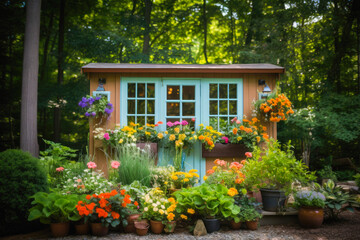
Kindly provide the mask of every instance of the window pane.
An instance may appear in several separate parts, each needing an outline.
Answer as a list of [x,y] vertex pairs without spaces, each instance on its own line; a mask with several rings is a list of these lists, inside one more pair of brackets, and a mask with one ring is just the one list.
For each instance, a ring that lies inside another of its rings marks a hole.
[[183,96],[183,100],[195,100],[195,86],[183,86],[183,90],[182,94]]
[[155,98],[155,84],[153,83],[148,83],[147,86],[147,98]]
[[128,83],[128,97],[135,97],[135,83]]
[[210,115],[218,115],[218,101],[210,101]]
[[155,121],[153,116],[148,116],[147,119],[147,123],[152,124],[156,123],[155,122]]
[[128,116],[127,119],[127,125],[130,125],[131,121],[133,123],[135,123],[135,117],[133,116]]
[[229,101],[229,115],[237,115],[237,101]]
[[180,114],[180,107],[179,103],[168,102],[167,105],[167,116],[179,116]]
[[210,117],[210,127],[211,125],[214,129],[218,129],[218,118],[216,117]]
[[218,102],[220,102],[220,115],[228,115],[228,111],[227,104],[228,101],[226,100],[222,100]]
[[180,99],[180,95],[179,90],[180,92],[180,87],[178,86],[172,86],[174,85],[170,86],[171,85],[167,86],[167,99],[178,100]]
[[228,93],[227,95],[228,91],[227,93],[228,88],[228,84],[219,84],[219,90],[220,98],[228,98]]
[[183,114],[181,115],[186,116],[195,116],[195,103],[183,103],[183,109],[182,107]]
[[147,113],[150,114],[154,114],[155,112],[155,100],[147,100]]
[[145,117],[143,116],[138,116],[137,119],[137,123],[139,123],[141,125],[145,125]]
[[217,98],[218,96],[218,84],[210,84],[210,98]]
[[237,98],[237,85],[235,84],[229,84],[229,98]]
[[145,114],[145,100],[137,100],[137,114]]
[[135,100],[128,100],[128,114],[135,114]]
[[145,83],[138,83],[137,96],[140,98],[145,98]]
[[226,117],[221,117],[219,118],[220,124],[220,129],[226,129],[226,128],[228,122],[228,118]]

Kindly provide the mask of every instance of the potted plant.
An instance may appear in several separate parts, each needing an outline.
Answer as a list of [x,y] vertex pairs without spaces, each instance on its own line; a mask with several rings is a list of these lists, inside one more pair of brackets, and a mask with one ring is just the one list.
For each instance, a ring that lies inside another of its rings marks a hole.
[[263,215],[259,213],[254,206],[248,205],[249,206],[245,206],[241,209],[243,218],[245,221],[246,225],[249,230],[257,230],[258,226],[259,220],[262,216]]
[[296,193],[294,206],[299,208],[298,216],[299,222],[302,227],[309,228],[316,228],[320,227],[323,221],[324,217],[324,213],[323,209],[325,205],[325,197],[322,193],[314,191],[300,191]]
[[203,219],[206,228],[208,233],[214,232],[220,230],[220,219],[227,219],[229,216],[238,214],[240,212],[240,208],[234,204],[234,200],[233,196],[239,193],[235,188],[228,188],[220,184],[212,184],[210,185],[205,183],[199,186],[187,189],[183,189],[174,193],[175,197],[178,202],[178,207],[177,211],[179,214],[188,212],[193,211]]
[[125,221],[127,220],[124,217],[127,211],[127,205],[132,205],[130,195],[126,194],[126,190],[121,190],[119,194],[115,189],[113,191],[105,193],[89,195],[86,196],[86,201],[79,201],[76,207],[79,213],[79,215],[85,217],[85,222],[89,221],[91,225],[92,234],[96,236],[103,236],[107,234],[109,229],[109,225],[116,228],[120,223],[120,217]]
[[[173,224],[172,222],[176,219],[176,210],[175,212],[177,206],[174,198],[167,198],[162,190],[155,188],[143,196],[142,204],[143,202],[143,218],[149,220],[150,222],[151,231],[156,234],[162,233],[166,225]],[[166,227],[169,228],[169,226]]]
[[74,194],[66,195],[54,192],[52,193],[39,192],[34,195],[30,198],[33,198],[32,204],[34,205],[30,210],[28,220],[31,221],[39,219],[41,223],[50,224],[52,235],[55,237],[63,237],[67,235],[69,231],[69,221],[77,221],[81,219],[81,215],[77,214],[76,205],[79,200],[79,196]]
[[[230,227],[235,230],[236,230],[240,229],[243,222],[245,222],[250,218],[246,215],[249,215],[248,211],[246,211],[247,209],[252,208],[256,210],[261,216],[262,210],[261,211],[262,205],[262,204],[256,201],[255,198],[251,198],[249,197],[245,194],[239,194],[234,197],[235,201],[235,204],[240,207],[240,211],[238,214],[230,216],[228,220],[230,221]],[[247,223],[250,224],[251,226],[251,223]]]
[[313,172],[308,171],[308,167],[303,163],[295,159],[290,142],[285,147],[284,152],[280,148],[280,144],[275,140],[270,140],[265,149],[256,146],[252,153],[252,157],[247,159],[247,163],[244,165],[243,172],[246,176],[245,183],[248,187],[252,183],[252,188],[248,190],[255,190],[260,189],[263,203],[263,209],[267,211],[276,211],[281,209],[284,205],[286,196],[293,191],[292,187],[292,183],[296,181],[304,183],[317,179],[316,178]]
[[198,181],[199,176],[196,169],[192,169],[188,172],[172,172],[171,177],[171,184],[173,188],[169,189],[173,192],[174,192],[183,188],[188,188],[194,186]]
[[145,221],[136,221],[134,222],[134,226],[136,230],[137,235],[142,236],[146,235],[148,231],[149,227],[149,224],[147,220]]

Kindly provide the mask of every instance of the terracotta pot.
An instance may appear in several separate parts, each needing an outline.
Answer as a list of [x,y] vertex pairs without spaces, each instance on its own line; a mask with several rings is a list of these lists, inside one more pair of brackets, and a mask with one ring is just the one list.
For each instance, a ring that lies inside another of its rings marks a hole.
[[258,220],[253,220],[255,221],[246,221],[246,225],[249,230],[257,230],[258,226]]
[[176,225],[176,221],[172,221],[167,224],[166,225],[164,229],[165,232],[168,233],[173,233],[175,229]]
[[75,224],[75,231],[77,235],[87,235],[89,232],[89,224],[87,223],[82,223],[84,222]]
[[51,230],[51,234],[52,232],[53,237],[64,237],[68,235],[69,231],[70,223],[68,222],[64,222],[66,223],[52,223],[50,224]]
[[102,225],[102,223],[91,223],[91,227],[92,235],[99,236],[104,236],[108,234],[108,232],[109,228]]
[[139,236],[143,236],[146,235],[148,231],[149,225],[147,221],[148,220],[143,220],[139,221],[135,221],[134,224],[136,231],[136,232]]
[[156,221],[150,220],[151,231],[156,234],[161,234],[163,232],[165,225],[160,221]]
[[298,217],[300,225],[305,228],[317,228],[321,226],[324,218],[324,212],[322,208],[314,207],[304,207],[304,206],[300,208],[298,212]]
[[135,222],[140,216],[141,218],[141,214],[132,214],[128,216],[126,220],[127,220],[128,224],[125,228],[124,226],[124,232],[127,233],[135,233],[136,231],[134,224],[134,220]]
[[234,220],[231,220],[230,223],[231,229],[235,230],[239,230],[241,227],[242,226],[242,222],[238,222],[237,224]]

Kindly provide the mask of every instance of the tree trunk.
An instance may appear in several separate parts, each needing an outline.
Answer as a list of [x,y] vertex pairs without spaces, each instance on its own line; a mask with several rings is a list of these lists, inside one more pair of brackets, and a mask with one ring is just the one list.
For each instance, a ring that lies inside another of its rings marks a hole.
[[143,53],[146,57],[146,62],[149,62],[150,44],[150,30],[151,18],[152,4],[152,0],[145,0],[145,16],[144,14],[145,20],[145,25],[143,49]]
[[23,61],[22,84],[21,114],[20,146],[23,151],[27,151],[36,157],[39,155],[39,148],[37,136],[37,98],[38,88],[39,54],[40,19],[41,7],[41,0],[28,0],[26,3],[26,22],[25,31],[24,52]]
[[[63,68],[64,62],[64,41],[65,19],[65,0],[61,0],[60,5],[59,29],[58,50],[58,62],[57,60],[58,68],[58,84],[59,86],[63,84],[64,78]],[[54,108],[54,139],[52,139],[56,142],[60,142],[61,126],[61,111],[60,106]],[[58,97],[58,103],[60,99]]]
[[210,63],[208,62],[207,53],[207,25],[206,8],[206,0],[203,0],[203,19],[204,35],[204,45],[203,47],[204,55],[206,63],[206,64]]
[[253,36],[256,29],[257,38],[259,38],[260,30],[261,29],[257,29],[259,24],[260,23],[256,23],[261,19],[262,13],[262,1],[260,0],[253,0],[252,3],[252,9],[250,19],[250,24],[246,35],[245,44],[246,47],[250,47]]

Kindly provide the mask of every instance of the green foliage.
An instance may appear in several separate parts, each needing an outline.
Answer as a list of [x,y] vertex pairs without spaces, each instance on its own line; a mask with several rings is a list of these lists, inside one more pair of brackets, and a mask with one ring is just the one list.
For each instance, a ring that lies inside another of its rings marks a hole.
[[135,143],[130,144],[124,144],[116,148],[115,160],[118,160],[121,164],[119,168],[118,167],[119,173],[119,177],[118,182],[125,185],[128,185],[137,180],[141,182],[142,185],[149,187],[151,186],[150,181],[151,183],[151,170],[154,165],[155,161],[152,155],[148,151],[142,150],[137,147]]
[[349,181],[353,180],[353,177],[356,172],[353,170],[341,170],[337,171],[334,171],[336,176],[339,182],[340,181]]
[[128,194],[130,195],[132,200],[135,201],[139,202],[137,203],[142,203],[142,196],[149,192],[150,190],[151,189],[143,185],[138,181],[135,181],[130,184],[131,185],[125,185],[121,188],[126,190],[126,194]]
[[254,188],[263,188],[278,189],[284,190],[288,195],[292,190],[292,182],[298,181],[302,183],[306,183],[315,179],[314,172],[310,172],[305,164],[295,158],[292,149],[290,142],[285,146],[284,152],[280,148],[280,142],[271,139],[264,151],[261,147],[256,147],[252,154],[252,159],[250,157],[242,170],[246,177],[245,180],[245,185]]
[[318,207],[323,208],[325,205],[325,197],[322,193],[313,191],[300,191],[296,193],[295,197],[295,201],[294,206],[298,207],[307,206],[314,207]]
[[178,203],[176,211],[179,213],[187,212],[187,209],[195,209],[197,213],[201,216],[205,218],[216,218],[225,219],[231,216],[236,215],[240,212],[240,207],[234,204],[234,198],[229,196],[228,195],[228,188],[220,184],[214,185],[216,184],[209,185],[205,183],[199,186],[187,189],[183,189],[174,193],[174,195]]
[[321,192],[325,197],[326,198],[325,203],[325,214],[326,218],[333,220],[334,220],[338,219],[340,214],[344,211],[348,209],[350,199],[350,195],[346,192],[340,187],[335,185],[335,184],[332,180],[328,180],[327,182],[322,185],[322,187],[318,186],[317,187],[317,191]]
[[27,218],[28,213],[27,211],[30,207],[31,200],[28,198],[39,191],[47,191],[48,185],[45,171],[40,164],[38,159],[34,158],[28,153],[23,152],[20,150],[8,150],[0,153],[0,167],[1,171],[0,178],[0,203],[1,207],[0,212],[1,217],[0,222],[0,227],[2,233],[7,231],[8,224],[20,223],[20,226]]
[[337,175],[332,171],[332,167],[330,165],[326,165],[325,167],[324,165],[324,168],[318,171],[317,170],[317,175],[322,179],[331,179],[333,181],[337,181]]
[[76,208],[77,203],[81,200],[85,200],[85,196],[80,196],[75,194],[67,195],[62,194],[58,193],[52,193],[38,192],[30,198],[33,198],[32,205],[34,205],[30,210],[28,220],[31,221],[38,219],[40,220],[40,222],[45,224],[66,222],[71,221],[77,221],[81,219]]
[[246,207],[241,209],[242,213],[241,212],[242,218],[245,221],[254,221],[260,219],[262,217],[262,213],[261,215],[258,211],[257,212],[255,208],[251,207]]
[[352,177],[356,178],[355,179],[356,184],[360,189],[360,173],[358,173]]
[[239,206],[240,207],[240,211],[237,215],[231,216],[231,219],[234,219],[235,222],[240,222],[251,221],[256,220],[262,218],[262,213],[261,215],[262,209],[262,204],[256,201],[255,198],[250,198],[246,195],[238,195],[234,197],[235,201],[235,204]]

